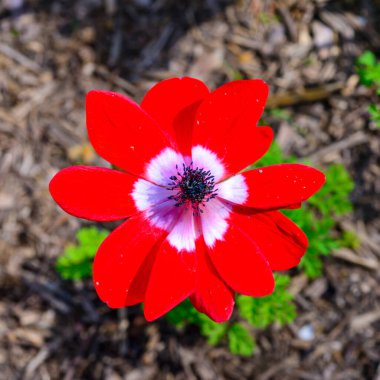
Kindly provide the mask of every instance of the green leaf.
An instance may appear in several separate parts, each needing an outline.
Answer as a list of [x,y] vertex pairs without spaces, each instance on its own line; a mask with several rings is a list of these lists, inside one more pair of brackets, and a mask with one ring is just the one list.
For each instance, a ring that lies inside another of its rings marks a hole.
[[63,255],[58,258],[56,264],[56,268],[62,278],[73,280],[77,280],[91,277],[92,271],[92,262],[98,248],[105,238],[108,236],[109,232],[105,230],[99,230],[95,227],[85,227],[78,230],[76,237],[78,241],[78,245],[70,245],[65,248]]
[[266,154],[258,161],[253,165],[249,167],[250,169],[255,168],[267,166],[276,164],[285,163],[293,163],[297,161],[296,157],[295,156],[291,156],[285,157],[282,151],[280,146],[275,142],[273,142]]
[[359,56],[356,62],[356,69],[360,79],[360,82],[364,85],[368,87],[372,86],[373,84],[380,85],[380,62],[376,58],[376,57],[373,53],[369,51],[365,51],[362,55]]
[[376,63],[376,58],[373,52],[367,50],[358,57],[357,61],[357,65],[366,66],[374,66]]
[[209,344],[211,345],[215,345],[217,344],[225,337],[228,326],[228,323],[218,323],[211,320],[205,315],[204,314],[200,314],[200,330],[202,334],[202,335],[206,337]]
[[352,203],[349,197],[354,188],[354,183],[344,166],[339,164],[329,166],[325,173],[326,175],[326,183],[315,195],[308,200],[308,204],[313,206],[323,214],[331,216],[336,215],[342,215],[346,214],[352,210]]
[[198,312],[192,305],[188,299],[187,299],[172,310],[168,313],[166,315],[167,320],[172,324],[179,328],[182,328],[187,325],[194,325],[198,326],[201,334],[206,337],[209,344],[214,345],[218,344],[225,336],[228,325],[227,323],[217,323],[213,321],[203,314]]
[[228,342],[228,346],[231,353],[242,356],[250,356],[253,354],[255,347],[255,343],[253,338],[251,334],[243,325],[239,323],[234,323],[229,329],[227,333]]
[[333,234],[337,216],[348,214],[352,209],[352,203],[350,199],[350,195],[354,187],[354,183],[347,171],[343,165],[332,165],[325,171],[326,177],[326,183],[314,196],[310,198],[303,208],[295,210],[283,210],[283,213],[291,219],[304,231],[308,238],[309,244],[307,252],[302,259],[298,267],[304,270],[307,276],[311,278],[316,278],[322,274],[322,264],[320,260],[320,256],[329,255],[333,250],[346,245],[339,235]]
[[[368,111],[370,115],[371,119],[379,129],[380,125],[380,106],[378,106],[374,104],[370,104],[368,108]],[[378,91],[380,92],[380,87]]]
[[296,316],[296,310],[293,301],[293,295],[288,292],[287,288],[290,282],[290,277],[288,276],[275,274],[276,287],[274,292],[269,296],[257,298],[239,295],[236,298],[236,302],[239,310],[239,314],[255,327],[264,328],[275,322],[284,325],[293,321]]
[[358,249],[360,246],[360,240],[357,234],[353,231],[343,231],[342,235],[340,239],[340,245],[344,247],[347,247],[353,249]]

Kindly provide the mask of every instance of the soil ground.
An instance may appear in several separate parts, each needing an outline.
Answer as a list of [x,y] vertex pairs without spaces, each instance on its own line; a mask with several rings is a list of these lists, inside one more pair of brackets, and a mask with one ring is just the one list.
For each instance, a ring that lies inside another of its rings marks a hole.
[[[0,4],[0,380],[22,379],[191,380],[241,379],[280,380],[347,380],[380,379],[380,306],[379,165],[380,143],[378,130],[368,117],[367,105],[376,99],[374,91],[360,86],[354,67],[355,58],[367,48],[380,53],[380,5],[377,1],[271,0],[200,0],[188,1],[166,0],[61,0],[3,0]],[[230,354],[224,345],[210,347],[195,328],[177,332],[163,320],[147,324],[138,308],[117,311],[108,309],[97,298],[90,281],[73,283],[60,279],[54,268],[56,258],[75,237],[76,230],[87,223],[62,213],[49,196],[47,183],[60,168],[79,163],[106,165],[89,148],[85,127],[84,96],[89,89],[109,89],[125,93],[139,101],[148,88],[161,79],[180,75],[197,76],[213,88],[240,76],[247,78],[261,77],[272,87],[268,107],[285,109],[290,116],[287,120],[271,119],[279,143],[285,151],[319,164],[343,163],[355,180],[353,196],[354,212],[340,221],[341,228],[355,231],[362,241],[357,251],[344,250],[325,259],[323,276],[313,282],[296,273],[293,284],[299,316],[290,327],[275,327],[256,334],[258,349],[251,358],[240,358]],[[299,339],[300,327],[313,326],[315,336],[310,342]]]

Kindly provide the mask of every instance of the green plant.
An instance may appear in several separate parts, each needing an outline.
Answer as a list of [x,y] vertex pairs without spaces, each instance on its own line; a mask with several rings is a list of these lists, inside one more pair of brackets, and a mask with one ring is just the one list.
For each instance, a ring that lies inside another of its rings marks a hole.
[[375,54],[370,51],[366,51],[358,57],[356,62],[357,72],[359,74],[360,80],[362,84],[369,87],[375,84],[380,87],[380,61],[377,60]]
[[380,128],[380,106],[378,106],[374,104],[370,104],[368,108],[368,111],[370,115],[372,121],[374,121],[378,128],[379,126]]
[[63,279],[77,280],[90,277],[92,273],[92,262],[98,248],[104,239],[108,236],[109,232],[105,230],[100,230],[95,227],[83,227],[77,232],[76,236],[78,244],[74,245],[70,245],[65,248],[63,255],[57,259],[56,268]]
[[351,211],[352,211],[352,204],[349,197],[354,188],[354,184],[349,174],[343,165],[338,164],[330,165],[325,172],[326,178],[326,183],[315,195],[308,200],[308,206],[312,206],[324,216],[344,215]]
[[228,345],[230,352],[242,356],[251,356],[254,351],[255,347],[255,342],[250,331],[240,323],[233,323],[230,327],[227,332]]
[[[283,213],[295,222],[306,234],[309,240],[309,246],[307,252],[301,261],[300,268],[304,270],[307,276],[311,278],[315,278],[321,275],[322,267],[321,256],[329,255],[334,249],[344,246],[344,242],[339,235],[333,233],[337,224],[336,217],[349,213],[352,209],[352,204],[349,197],[354,187],[354,184],[347,171],[343,165],[332,164],[325,170],[326,178],[326,182],[324,186],[299,209],[293,210],[283,210]],[[292,163],[297,162],[296,156],[285,156],[278,144],[274,143],[271,147],[268,152],[254,167],[259,167],[282,163]]]
[[287,288],[290,282],[289,276],[275,274],[276,286],[274,293],[266,297],[255,298],[239,295],[236,296],[236,322],[215,323],[203,314],[197,312],[191,304],[189,300],[187,300],[168,313],[166,317],[170,323],[181,329],[188,325],[196,325],[201,333],[207,340],[209,344],[215,345],[227,339],[229,349],[233,353],[242,356],[251,356],[255,347],[255,342],[251,330],[253,328],[263,329],[274,323],[278,323],[282,325],[292,322],[296,316],[296,311],[295,306],[292,302],[294,297],[288,292]]
[[294,221],[305,233],[309,240],[309,244],[307,252],[301,261],[300,268],[304,270],[306,275],[311,278],[315,278],[321,275],[322,271],[322,266],[321,257],[329,255],[334,250],[345,245],[345,240],[338,234],[334,231],[337,224],[336,217],[349,213],[352,209],[352,204],[349,197],[355,185],[343,165],[331,165],[326,171],[326,182],[322,189],[309,199],[307,203],[302,208],[294,210],[283,210],[284,214]]
[[166,315],[167,320],[173,325],[182,330],[186,325],[194,325],[198,326],[200,331],[202,335],[206,337],[209,344],[214,345],[218,343],[222,340],[225,335],[227,331],[228,323],[217,323],[212,321],[205,315],[198,312],[192,305],[188,299],[187,299],[172,310]]
[[280,325],[284,325],[293,321],[296,316],[296,310],[293,302],[293,295],[288,292],[287,289],[290,283],[290,276],[275,274],[275,279],[276,285],[275,290],[270,296],[255,298],[246,296],[238,295],[236,300],[238,308],[239,315],[246,320],[253,326],[259,328],[265,328],[274,323],[279,323]]
[[292,117],[290,112],[288,110],[280,108],[270,108],[266,110],[265,115],[268,116],[273,117],[279,120],[288,121],[288,122],[291,121]]
[[[380,96],[380,61],[376,57],[374,53],[370,51],[366,51],[359,56],[356,62],[356,69],[360,79],[361,84],[370,87],[374,86],[376,90],[376,94]],[[380,106],[374,104],[370,104],[368,109],[371,119],[377,127],[380,127]]]

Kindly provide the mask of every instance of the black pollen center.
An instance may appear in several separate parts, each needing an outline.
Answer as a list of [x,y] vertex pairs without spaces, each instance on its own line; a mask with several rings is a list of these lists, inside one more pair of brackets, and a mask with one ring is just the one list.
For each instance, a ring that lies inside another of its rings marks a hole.
[[182,174],[176,164],[177,174],[168,178],[172,181],[168,185],[170,190],[176,191],[176,194],[169,196],[169,199],[172,199],[176,201],[175,206],[179,207],[186,203],[191,204],[195,214],[196,213],[204,213],[201,207],[205,207],[206,203],[217,196],[217,189],[215,189],[215,179],[209,170],[207,171],[202,168],[194,168],[192,162],[188,167],[183,163]]

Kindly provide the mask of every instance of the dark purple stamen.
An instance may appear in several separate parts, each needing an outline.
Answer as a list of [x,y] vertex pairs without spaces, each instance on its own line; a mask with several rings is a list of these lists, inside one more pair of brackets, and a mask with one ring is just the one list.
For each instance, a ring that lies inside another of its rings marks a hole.
[[207,171],[202,168],[194,168],[192,161],[188,167],[183,163],[182,174],[179,170],[178,165],[176,165],[177,174],[168,178],[172,181],[168,185],[170,190],[176,190],[177,194],[167,197],[176,201],[175,206],[179,207],[188,202],[190,202],[195,214],[203,213],[201,206],[205,207],[206,203],[217,196],[217,189],[215,189],[215,179],[209,170]]

